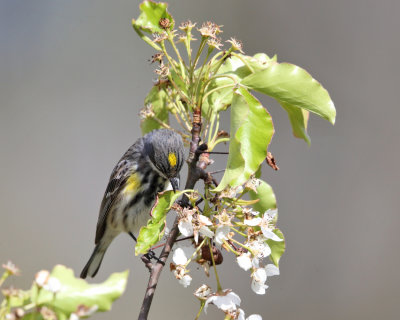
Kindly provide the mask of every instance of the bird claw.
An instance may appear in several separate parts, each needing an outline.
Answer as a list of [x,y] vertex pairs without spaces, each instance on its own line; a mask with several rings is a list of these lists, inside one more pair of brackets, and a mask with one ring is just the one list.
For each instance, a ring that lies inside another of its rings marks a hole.
[[158,258],[153,250],[149,250],[147,254],[144,255],[147,259],[151,261],[152,259],[156,259],[155,260],[163,265],[165,265],[165,263],[159,258]]

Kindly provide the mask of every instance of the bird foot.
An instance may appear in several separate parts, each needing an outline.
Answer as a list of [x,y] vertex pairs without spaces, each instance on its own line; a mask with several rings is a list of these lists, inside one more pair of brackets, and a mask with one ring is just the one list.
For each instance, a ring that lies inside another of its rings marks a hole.
[[155,260],[163,265],[165,265],[165,264],[160,258],[156,256],[155,252],[153,250],[149,250],[147,254],[143,255],[150,261],[154,259]]

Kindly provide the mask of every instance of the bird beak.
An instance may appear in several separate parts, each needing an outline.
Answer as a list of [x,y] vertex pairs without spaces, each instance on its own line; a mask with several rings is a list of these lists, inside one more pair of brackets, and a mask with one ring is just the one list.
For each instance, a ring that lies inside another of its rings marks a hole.
[[179,178],[175,177],[176,178],[170,178],[169,180],[172,186],[174,192],[179,189]]

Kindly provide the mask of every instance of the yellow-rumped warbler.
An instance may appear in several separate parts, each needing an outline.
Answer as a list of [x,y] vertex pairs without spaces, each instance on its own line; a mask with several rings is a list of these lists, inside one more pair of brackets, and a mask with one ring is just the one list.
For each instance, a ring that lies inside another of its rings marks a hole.
[[81,273],[80,278],[94,277],[98,271],[107,248],[115,237],[122,232],[126,232],[136,240],[134,234],[137,234],[141,226],[145,225],[150,217],[149,213],[155,201],[157,193],[166,190],[170,183],[174,191],[179,188],[179,173],[184,161],[184,148],[181,136],[173,131],[166,129],[157,129],[138,139],[126,152],[114,168],[102,201],[97,224],[95,242],[96,246],[89,260]]

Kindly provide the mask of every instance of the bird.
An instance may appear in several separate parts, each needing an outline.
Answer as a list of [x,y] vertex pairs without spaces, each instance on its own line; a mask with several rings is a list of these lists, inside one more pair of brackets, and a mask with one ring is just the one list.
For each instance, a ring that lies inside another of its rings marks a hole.
[[150,212],[158,193],[172,188],[175,192],[179,187],[180,171],[184,162],[184,146],[181,136],[176,132],[169,129],[156,129],[146,134],[135,142],[125,153],[115,166],[112,172],[100,206],[95,239],[95,248],[87,263],[79,276],[84,279],[88,276],[93,277],[97,274],[107,249],[115,237],[124,232],[128,233],[135,241],[140,228],[146,224],[150,217]]

